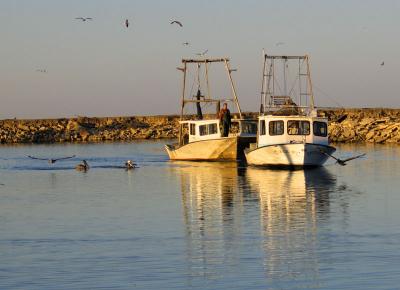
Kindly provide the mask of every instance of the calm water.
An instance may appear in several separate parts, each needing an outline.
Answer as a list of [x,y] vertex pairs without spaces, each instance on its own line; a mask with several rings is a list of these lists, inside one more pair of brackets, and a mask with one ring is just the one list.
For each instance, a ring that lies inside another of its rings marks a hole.
[[[0,221],[0,289],[354,289],[400,289],[400,146],[340,146],[336,155],[345,156],[367,151],[367,159],[353,161],[343,168],[330,162],[325,168],[303,171],[277,171],[248,168],[232,163],[207,163],[169,162],[163,150],[163,142],[139,142],[128,144],[0,146],[0,184]],[[45,161],[28,159],[26,155],[53,157],[74,154],[80,157],[50,165]],[[128,158],[138,161],[140,168],[130,172],[110,167],[120,165]],[[74,171],[74,167],[84,157],[93,168],[85,173]]]

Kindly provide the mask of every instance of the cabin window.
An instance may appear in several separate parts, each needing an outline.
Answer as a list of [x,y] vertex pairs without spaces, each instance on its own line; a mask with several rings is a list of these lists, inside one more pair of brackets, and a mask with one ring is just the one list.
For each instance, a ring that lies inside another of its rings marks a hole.
[[260,123],[260,135],[264,135],[266,134],[265,121],[266,120],[261,120]]
[[196,129],[195,131],[196,125],[197,124],[190,124],[190,135],[196,135]]
[[274,136],[279,135],[283,135],[284,133],[284,122],[279,120],[280,121],[270,121],[269,124],[269,135]]
[[203,136],[208,134],[207,125],[201,125],[200,124],[199,129],[200,136]]
[[310,133],[310,122],[308,121],[290,120],[287,122],[288,128],[287,130],[289,135],[309,135]]
[[211,123],[213,124],[208,124],[208,134],[217,134],[218,132],[217,128],[217,124],[215,123]]
[[[241,133],[248,134],[256,134],[257,132],[257,124],[253,122],[241,122]],[[263,120],[264,124],[264,129],[265,127],[265,123]]]
[[313,132],[315,136],[327,137],[328,134],[327,125],[325,122],[314,121],[316,122],[313,122]]
[[199,130],[200,136],[208,135],[213,134],[217,134],[218,132],[218,130],[217,123],[213,123],[211,124],[207,124],[201,125],[199,126]]

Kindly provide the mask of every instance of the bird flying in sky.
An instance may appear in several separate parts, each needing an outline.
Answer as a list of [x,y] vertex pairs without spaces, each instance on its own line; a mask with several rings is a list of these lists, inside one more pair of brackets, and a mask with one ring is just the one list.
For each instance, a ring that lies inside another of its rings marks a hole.
[[384,61],[379,65],[384,66]]
[[196,53],[196,55],[201,56],[205,56],[203,55],[207,54],[208,50],[207,48],[206,50],[200,53]]
[[130,27],[129,26],[129,20],[127,19],[126,18],[125,23],[126,28]]
[[191,43],[188,42],[184,42],[181,44],[187,46]]
[[184,27],[183,26],[181,22],[176,20],[173,20],[169,23],[172,24],[176,24],[180,26],[180,27]]
[[81,20],[84,22],[87,20],[94,20],[90,17],[78,17],[74,19]]
[[278,42],[274,45],[276,46],[280,46],[286,44],[283,42]]
[[64,157],[58,158],[54,158],[50,159],[46,158],[40,158],[28,155],[27,157],[32,158],[30,159],[41,160],[46,160],[51,164],[55,163],[56,161],[68,159],[76,157],[74,156],[76,155]]
[[37,69],[36,72],[45,73],[47,73],[47,70],[45,69]]

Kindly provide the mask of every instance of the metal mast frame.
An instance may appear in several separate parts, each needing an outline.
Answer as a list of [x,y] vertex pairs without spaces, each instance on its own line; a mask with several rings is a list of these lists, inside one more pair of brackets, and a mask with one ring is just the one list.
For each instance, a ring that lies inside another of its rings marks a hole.
[[[187,59],[183,58],[182,61],[183,67],[178,67],[177,69],[183,72],[183,79],[181,101],[181,106],[180,121],[184,121],[184,108],[187,103],[220,103],[222,99],[212,99],[209,78],[209,63],[223,63],[225,67],[230,82],[231,90],[233,95],[233,99],[225,99],[226,101],[230,101],[234,102],[237,108],[239,114],[239,118],[242,119],[242,113],[238,99],[235,85],[231,74],[232,70],[230,67],[229,58],[211,58],[191,59]],[[207,96],[203,99],[197,100],[191,99],[187,99],[185,94],[186,90],[187,74],[189,64],[197,64],[198,73],[198,77],[200,77],[200,67],[203,63],[205,67],[204,76],[206,82],[207,90]],[[178,141],[181,145],[182,137],[182,126],[179,126],[179,134]]]
[[[263,50],[263,56],[264,60],[263,67],[263,74],[261,94],[261,98],[260,114],[264,114],[267,108],[272,109],[281,108],[276,106],[273,102],[273,98],[275,95],[275,75],[275,60],[284,60],[284,67],[286,64],[287,60],[298,60],[298,72],[299,90],[299,94],[298,98],[299,106],[297,107],[302,107],[302,96],[309,97],[310,103],[308,107],[312,110],[316,109],[315,108],[314,98],[312,86],[311,73],[309,57],[308,55],[300,56],[271,55],[270,55],[266,54]],[[302,77],[306,77],[306,91],[302,93]],[[302,74],[302,66],[305,61],[306,67],[306,72]],[[284,68],[284,73],[286,73]],[[286,87],[286,84],[283,85]],[[261,109],[262,106],[263,112]]]

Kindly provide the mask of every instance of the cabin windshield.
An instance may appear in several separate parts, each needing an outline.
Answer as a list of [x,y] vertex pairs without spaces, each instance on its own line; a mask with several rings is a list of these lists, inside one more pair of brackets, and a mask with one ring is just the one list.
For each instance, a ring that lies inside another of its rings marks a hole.
[[284,133],[284,122],[281,120],[277,120],[279,121],[270,121],[269,124],[269,135],[274,136],[279,135],[283,135]]
[[217,123],[210,123],[212,124],[208,124],[200,125],[199,128],[199,132],[200,136],[202,136],[216,134],[218,133],[218,130]]
[[287,123],[287,131],[288,135],[309,135],[310,133],[310,123],[309,121],[299,120],[289,120]]

